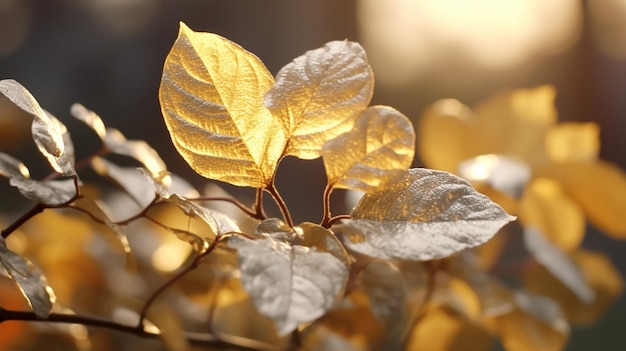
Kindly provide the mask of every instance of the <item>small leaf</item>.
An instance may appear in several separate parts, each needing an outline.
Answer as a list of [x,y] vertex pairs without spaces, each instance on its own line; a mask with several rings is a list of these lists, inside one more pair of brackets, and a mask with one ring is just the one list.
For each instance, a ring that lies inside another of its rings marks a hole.
[[14,177],[10,179],[10,185],[17,187],[21,194],[27,198],[49,206],[60,206],[68,203],[76,197],[77,191],[76,179],[69,179],[42,181],[38,181],[27,178],[18,177]]
[[166,59],[159,92],[159,97],[164,120],[176,149],[192,168],[202,176],[240,186],[265,187],[270,183],[286,145],[286,136],[280,124],[263,105],[263,96],[270,88],[275,80],[259,59],[236,44],[215,34],[193,32],[181,21],[179,35]]
[[20,161],[7,154],[0,152],[0,175],[9,178],[15,177],[24,178],[30,178],[30,173],[27,167]]
[[587,284],[581,272],[571,259],[564,253],[552,244],[535,228],[529,227],[524,229],[524,243],[532,256],[575,294],[585,303],[592,303],[594,299],[594,294]]
[[504,225],[515,219],[488,198],[474,190],[468,182],[447,172],[424,169],[410,169],[402,179],[380,192],[365,195],[353,211],[351,220],[345,221],[348,231],[344,237],[346,246],[352,250],[370,256],[385,259],[429,260],[447,257],[466,248],[477,246],[487,241]]
[[347,280],[349,269],[348,257],[341,244],[330,231],[316,224],[304,223],[291,230],[280,225],[276,220],[270,219],[261,224],[267,229],[276,228],[277,232],[259,232],[260,239],[253,240],[238,236],[234,236],[229,239],[229,245],[237,250],[240,262],[241,280],[244,288],[250,295],[258,310],[275,321],[280,335],[285,335],[297,328],[299,324],[312,321],[324,314],[334,303],[343,290]]
[[7,79],[0,81],[0,92],[10,100],[17,106],[34,117],[34,119],[31,127],[33,138],[39,150],[46,158],[55,171],[65,176],[70,176],[75,174],[73,163],[73,147],[67,150],[65,144],[69,137],[67,130],[63,124],[43,109],[27,89],[15,80]]
[[278,72],[274,86],[265,95],[265,105],[282,124],[289,138],[287,154],[306,159],[312,159],[321,156],[321,149],[325,142],[351,129],[355,119],[368,105],[373,93],[373,75],[364,50],[358,43],[347,41],[334,41],[326,44],[321,48],[309,51],[289,63]]
[[473,183],[478,182],[487,184],[496,190],[515,198],[519,198],[531,177],[531,169],[524,163],[513,158],[502,155],[490,154],[480,156],[460,162],[458,169],[458,174],[462,177]]
[[552,162],[577,162],[594,161],[597,159],[600,149],[599,126],[595,123],[581,123],[568,122],[557,124],[551,128],[546,136],[545,146],[547,151],[548,156]]
[[165,163],[154,149],[149,144],[142,140],[127,140],[123,134],[119,130],[112,128],[107,128],[107,133],[103,143],[110,152],[131,157],[139,162],[154,175],[158,175],[167,170]]
[[337,137],[325,143],[322,151],[324,164],[329,183],[335,187],[370,192],[396,178],[402,176],[411,165],[414,155],[415,134],[411,123],[404,115],[392,108],[383,106],[374,106],[368,108],[358,117],[352,130]]
[[41,270],[33,265],[30,261],[13,252],[7,248],[4,238],[0,238],[0,263],[12,278],[18,285],[22,293],[27,300],[33,311],[39,318],[46,318],[50,313],[56,298],[51,288],[48,284]]
[[70,112],[72,116],[79,120],[88,126],[104,141],[106,137],[106,128],[101,118],[95,113],[87,109],[81,104],[76,103],[71,106]]

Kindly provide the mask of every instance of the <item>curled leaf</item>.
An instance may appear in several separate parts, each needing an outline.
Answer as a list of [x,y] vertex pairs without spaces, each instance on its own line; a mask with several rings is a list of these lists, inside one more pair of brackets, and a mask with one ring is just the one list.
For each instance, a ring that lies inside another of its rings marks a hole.
[[402,179],[383,190],[372,194],[367,194],[361,199],[352,213],[352,219],[344,222],[348,229],[343,242],[352,250],[370,256],[385,259],[391,258],[417,260],[429,260],[447,257],[466,248],[477,246],[487,241],[504,225],[515,219],[484,195],[479,193],[466,181],[447,172],[424,169],[410,169]]
[[373,93],[373,75],[364,50],[358,43],[347,41],[332,41],[317,49],[308,51],[285,66],[278,72],[274,86],[267,93],[264,99],[265,105],[282,124],[289,139],[286,154],[306,159],[312,159],[321,156],[321,149],[325,142],[351,129],[355,119],[361,111],[367,107]]
[[276,323],[280,335],[284,335],[294,330],[299,324],[314,320],[322,315],[332,306],[343,290],[347,280],[349,269],[348,257],[340,243],[329,230],[313,223],[303,223],[292,230],[287,228],[283,229],[275,220],[267,220],[275,223],[265,223],[264,228],[275,228],[280,231],[272,232],[259,231],[259,239],[253,240],[238,236],[234,236],[229,239],[229,245],[237,250],[240,263],[241,279],[244,288],[250,295],[258,310]]
[[280,124],[263,105],[263,96],[270,88],[275,80],[259,59],[236,44],[215,34],[194,32],[181,22],[179,35],[166,59],[159,92],[161,107],[166,125],[176,149],[192,168],[202,176],[240,186],[263,187],[269,184],[286,145],[286,136]]
[[358,117],[352,130],[337,137],[325,143],[322,150],[324,164],[329,184],[336,188],[343,188],[371,192],[392,180],[403,175],[413,162],[414,152],[415,134],[411,123],[404,115],[392,108],[384,106],[373,106],[368,108]]
[[46,318],[50,313],[56,298],[52,289],[48,284],[41,270],[35,266],[27,259],[13,252],[7,248],[4,238],[0,238],[0,263],[19,287],[22,293],[27,300],[34,313],[40,318]]
[[88,126],[104,141],[106,137],[106,128],[101,118],[94,112],[89,110],[79,103],[76,103],[71,106],[70,111],[73,117],[77,119],[82,122]]

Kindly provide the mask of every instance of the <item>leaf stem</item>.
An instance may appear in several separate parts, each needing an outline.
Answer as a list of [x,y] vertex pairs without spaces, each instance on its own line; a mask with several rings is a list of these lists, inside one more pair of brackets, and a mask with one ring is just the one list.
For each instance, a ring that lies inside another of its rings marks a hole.
[[325,228],[329,228],[332,226],[331,219],[332,217],[330,209],[330,199],[333,189],[333,184],[327,183],[323,193],[323,217],[320,225]]
[[[8,310],[0,307],[0,323],[7,321],[22,321],[52,323],[80,324],[86,326],[104,328],[138,336],[139,337],[155,339],[160,337],[159,333],[150,332],[141,327],[124,325],[114,321],[98,317],[72,314],[52,313],[44,319],[39,318],[31,311],[22,311]],[[257,351],[272,351],[277,350],[277,348],[267,344],[254,340],[236,336],[199,333],[185,332],[185,337],[192,345],[201,346],[207,346],[217,349],[230,349],[234,348],[242,350]]]
[[275,187],[273,178],[272,180],[265,189],[272,197],[279,208],[286,223],[290,227],[294,226],[292,218],[286,204],[279,193]]

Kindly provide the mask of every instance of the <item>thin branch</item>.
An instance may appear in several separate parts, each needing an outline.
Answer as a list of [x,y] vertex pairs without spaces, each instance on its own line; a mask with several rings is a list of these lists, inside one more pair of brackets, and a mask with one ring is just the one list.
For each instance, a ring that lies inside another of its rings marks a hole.
[[[39,318],[32,311],[17,311],[0,308],[0,323],[7,321],[27,321],[32,322],[55,323],[80,324],[86,326],[103,328],[121,332],[138,336],[138,337],[155,339],[160,337],[159,333],[151,332],[146,330],[142,327],[124,325],[114,321],[97,317],[72,314],[51,313],[47,318],[43,319]],[[218,349],[229,349],[236,348],[240,350],[257,351],[277,351],[276,347],[254,340],[232,335],[220,335],[219,337],[213,334],[185,332],[184,337],[192,344],[198,346],[207,346]]]
[[292,218],[286,204],[277,190],[274,185],[274,181],[272,180],[269,185],[265,188],[272,197],[279,208],[286,223],[290,227],[294,226]]
[[248,207],[236,199],[229,197],[199,197],[195,198],[189,198],[186,200],[193,201],[221,201],[228,202],[234,205],[247,215],[252,218],[261,219],[265,219],[264,213],[262,211],[262,206],[260,211],[254,208],[252,209]]
[[329,222],[329,227],[333,225],[341,220],[347,219],[351,219],[352,218],[351,215],[338,215],[329,219],[328,224]]
[[2,238],[6,238],[17,229],[33,217],[38,214],[44,211],[48,206],[41,203],[37,203],[36,205],[32,207],[29,211],[25,213],[5,229],[1,231]]

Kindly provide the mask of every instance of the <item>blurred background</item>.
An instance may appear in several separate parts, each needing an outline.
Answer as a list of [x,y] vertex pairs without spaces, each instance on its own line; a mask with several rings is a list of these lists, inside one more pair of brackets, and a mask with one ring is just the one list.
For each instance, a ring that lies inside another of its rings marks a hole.
[[[372,104],[392,105],[416,122],[427,105],[440,98],[456,98],[471,106],[497,90],[552,84],[558,89],[556,100],[560,121],[594,121],[601,126],[602,158],[626,168],[626,0],[384,0],[316,0],[244,1],[178,0],[0,0],[0,79],[13,78],[29,89],[42,106],[66,124],[72,133],[78,158],[87,155],[99,145],[93,133],[70,118],[69,109],[72,103],[79,102],[99,114],[107,125],[118,128],[130,139],[145,139],[160,153],[172,171],[201,186],[207,182],[192,172],[173,148],[161,116],[157,95],[163,61],[178,33],[179,20],[194,30],[215,32],[239,44],[259,57],[273,74],[294,58],[329,41],[346,39],[359,41],[367,52],[377,80]],[[286,159],[279,171],[278,184],[297,221],[314,220],[321,216],[320,197],[325,181],[321,162]],[[48,174],[48,168],[35,150],[30,136],[29,122],[3,100],[0,104],[0,150],[24,160],[35,176]],[[626,298],[622,298],[597,325],[574,331],[568,350],[626,350]],[[608,252],[622,273],[626,277],[626,246],[591,231],[583,245]],[[3,186],[0,204],[4,209],[16,207]],[[244,190],[227,188],[245,197],[254,195]]]

